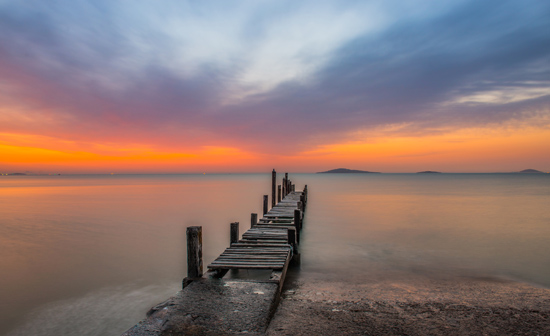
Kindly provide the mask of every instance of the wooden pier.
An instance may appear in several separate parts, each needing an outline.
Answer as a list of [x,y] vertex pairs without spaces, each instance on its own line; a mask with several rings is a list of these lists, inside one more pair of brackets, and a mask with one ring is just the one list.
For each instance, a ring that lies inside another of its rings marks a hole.
[[[259,221],[257,213],[252,213],[250,227],[239,240],[239,222],[230,223],[230,238],[228,248],[207,266],[208,271],[203,275],[202,246],[202,227],[194,226],[187,228],[188,266],[188,275],[183,281],[183,289],[175,296],[151,309],[147,314],[147,318],[122,335],[127,336],[180,335],[205,335],[262,334],[266,329],[278,303],[289,265],[300,261],[299,241],[308,194],[307,186],[301,191],[295,190],[295,186],[286,173],[281,185],[276,184],[276,173],[273,169],[272,178],[271,209],[268,209],[268,195],[263,196],[263,214]],[[223,279],[229,270],[272,270],[269,278],[264,280],[244,279]]]

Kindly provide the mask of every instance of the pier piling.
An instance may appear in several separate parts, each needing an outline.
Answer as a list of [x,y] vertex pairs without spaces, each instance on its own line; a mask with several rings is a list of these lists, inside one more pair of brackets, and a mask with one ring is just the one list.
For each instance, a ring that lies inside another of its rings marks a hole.
[[238,242],[239,238],[239,222],[234,222],[230,224],[230,245],[234,245],[233,244]]
[[267,214],[268,210],[268,195],[264,195],[263,198],[263,213],[264,215]]
[[202,226],[191,226],[187,228],[187,236],[188,274],[188,278],[198,278],[202,277],[203,273],[202,245]]
[[272,174],[272,198],[271,196],[272,202],[272,206],[273,208],[276,204],[276,173],[275,169],[273,169]]

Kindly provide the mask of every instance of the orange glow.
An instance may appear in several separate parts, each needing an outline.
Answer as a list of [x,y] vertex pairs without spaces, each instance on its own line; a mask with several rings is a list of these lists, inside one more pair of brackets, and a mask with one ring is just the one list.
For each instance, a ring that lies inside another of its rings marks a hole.
[[550,130],[531,127],[527,127],[519,130],[495,129],[482,128],[454,131],[444,134],[415,137],[405,136],[379,137],[367,142],[356,141],[347,143],[323,146],[314,150],[302,154],[307,158],[327,167],[334,167],[334,162],[342,163],[338,166],[362,167],[360,169],[389,172],[412,172],[420,170],[439,170],[449,172],[497,172],[516,171],[532,166],[544,168],[550,166],[550,160],[547,155],[550,151]]
[[262,171],[275,167],[297,172],[312,172],[341,167],[386,172],[412,172],[424,170],[435,170],[447,172],[499,172],[516,171],[528,168],[547,170],[550,165],[550,129],[527,126],[520,129],[513,129],[502,126],[498,128],[480,128],[443,132],[432,135],[420,136],[401,135],[393,128],[391,137],[383,132],[369,134],[369,139],[323,145],[301,153],[279,154],[271,155],[251,152],[244,149],[220,146],[204,146],[191,149],[172,146],[169,150],[141,144],[129,143],[80,143],[46,136],[6,133],[0,133],[0,168],[3,173],[10,171],[53,172],[96,172],[100,173],[149,172],[171,173],[186,172],[247,172]]
[[[112,171],[129,172],[181,172],[201,170],[218,166],[224,166],[228,162],[238,160],[240,168],[244,168],[243,164],[249,163],[252,159],[250,155],[238,149],[233,148],[209,146],[186,152],[168,152],[149,147],[129,144],[122,144],[128,147],[121,147],[105,144],[80,144],[42,136],[11,134],[0,134],[0,149],[1,157],[0,164],[4,167],[9,167],[18,171],[37,170],[43,171],[60,170],[70,172],[108,172]],[[79,146],[88,150],[76,150]]]

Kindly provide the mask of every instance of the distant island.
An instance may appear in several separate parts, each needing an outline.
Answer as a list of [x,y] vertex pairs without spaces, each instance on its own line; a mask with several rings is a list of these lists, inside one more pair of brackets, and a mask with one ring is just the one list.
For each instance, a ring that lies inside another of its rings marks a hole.
[[544,172],[533,169],[526,169],[524,170],[523,170],[517,173],[544,173]]
[[328,171],[320,172],[316,172],[319,173],[381,173],[379,172],[373,172],[369,171],[355,170],[344,168],[336,168],[338,169],[333,169]]
[[416,173],[420,174],[439,174],[442,172],[434,171],[423,171],[419,172]]

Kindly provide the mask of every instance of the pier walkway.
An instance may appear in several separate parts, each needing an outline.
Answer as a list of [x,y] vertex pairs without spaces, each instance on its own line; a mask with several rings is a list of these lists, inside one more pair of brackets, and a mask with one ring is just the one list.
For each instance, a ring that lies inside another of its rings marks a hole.
[[[208,265],[206,274],[202,274],[202,227],[187,227],[188,249],[188,276],[183,281],[183,289],[173,297],[154,307],[147,314],[147,318],[125,332],[122,336],[187,335],[234,335],[238,334],[261,335],[266,329],[279,301],[281,290],[285,280],[287,269],[292,262],[299,262],[299,236],[303,220],[303,215],[307,202],[307,186],[301,191],[296,191],[287,174],[276,191],[276,171],[272,172],[272,207],[268,212],[268,196],[264,195],[263,217],[258,220],[256,214],[252,213],[250,227],[239,240],[238,223],[231,223],[230,238],[230,246],[217,258]],[[271,270],[270,277],[262,280],[252,279],[223,279],[228,270]]]

